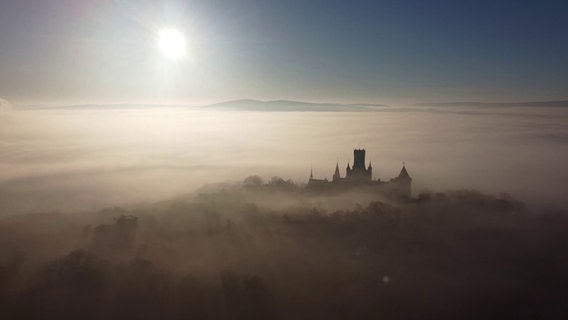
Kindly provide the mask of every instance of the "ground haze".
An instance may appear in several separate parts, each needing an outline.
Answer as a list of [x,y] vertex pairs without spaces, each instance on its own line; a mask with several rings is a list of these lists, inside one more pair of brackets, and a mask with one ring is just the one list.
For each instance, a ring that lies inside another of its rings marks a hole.
[[249,175],[257,174],[267,179],[275,175],[301,183],[306,183],[312,167],[316,178],[331,178],[335,165],[339,161],[341,172],[352,159],[352,149],[362,147],[367,149],[367,160],[373,163],[375,179],[389,180],[397,175],[404,160],[414,181],[414,190],[477,189],[496,194],[506,192],[536,205],[555,206],[566,204],[563,189],[568,173],[564,166],[568,161],[568,110],[563,108],[482,108],[401,108],[393,107],[377,112],[279,112],[192,111],[185,109],[51,110],[14,111],[0,115],[0,161],[1,215],[49,211],[70,212],[149,200],[153,201],[191,192],[205,184],[240,181]]

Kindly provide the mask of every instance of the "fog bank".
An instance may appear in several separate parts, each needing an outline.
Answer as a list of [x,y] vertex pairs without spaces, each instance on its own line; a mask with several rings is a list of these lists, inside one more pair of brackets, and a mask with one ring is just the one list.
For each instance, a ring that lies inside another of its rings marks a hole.
[[564,168],[568,160],[568,111],[561,108],[500,108],[479,110],[463,108],[390,108],[381,112],[271,112],[191,111],[180,109],[112,110],[51,110],[13,111],[0,115],[0,215],[35,212],[88,210],[118,204],[158,200],[191,192],[205,184],[240,180],[254,173],[267,179],[276,175],[301,183],[307,181],[311,167],[316,178],[331,178],[337,160],[343,175],[347,162],[352,162],[352,148],[364,147],[374,169],[374,178],[389,179],[397,175],[404,160],[414,181],[414,190],[478,189],[490,193],[508,192],[521,199],[538,204],[564,206],[563,183],[568,180],[568,171]]

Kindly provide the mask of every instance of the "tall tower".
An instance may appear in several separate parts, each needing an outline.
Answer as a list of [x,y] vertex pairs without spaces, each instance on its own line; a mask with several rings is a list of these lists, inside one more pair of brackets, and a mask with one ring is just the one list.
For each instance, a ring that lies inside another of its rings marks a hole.
[[365,170],[365,149],[355,149],[354,152],[354,162],[353,169],[356,170]]
[[347,169],[346,179],[352,182],[371,181],[372,179],[372,167],[366,168],[365,165],[365,149],[354,149],[354,163],[352,169]]

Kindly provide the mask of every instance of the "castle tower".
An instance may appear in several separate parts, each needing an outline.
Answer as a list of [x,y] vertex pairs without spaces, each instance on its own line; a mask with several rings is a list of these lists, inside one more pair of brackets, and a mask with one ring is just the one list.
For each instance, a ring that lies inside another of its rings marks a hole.
[[408,173],[406,167],[405,169],[405,164],[403,161],[403,166],[398,176],[394,180],[393,178],[397,191],[403,196],[410,197],[411,195],[411,185],[412,179]]
[[353,169],[356,170],[365,170],[365,149],[355,149],[354,152],[354,162]]
[[409,175],[405,167],[405,163],[403,161],[403,166],[400,173],[399,174],[398,179],[399,179],[411,182],[412,180],[412,179]]
[[348,165],[345,179],[353,182],[360,181],[358,182],[364,181],[368,181],[372,180],[372,167],[368,170],[365,166],[365,149],[354,149],[354,164],[351,170]]
[[336,165],[335,171],[333,176],[333,180],[334,182],[338,182],[341,179],[339,169],[338,162]]

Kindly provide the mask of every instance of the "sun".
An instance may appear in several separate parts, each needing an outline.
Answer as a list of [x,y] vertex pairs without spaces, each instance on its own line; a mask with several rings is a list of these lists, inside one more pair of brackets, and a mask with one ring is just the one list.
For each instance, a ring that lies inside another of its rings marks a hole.
[[165,56],[171,59],[178,59],[186,54],[186,41],[184,35],[180,31],[170,28],[159,30],[158,37],[159,41],[158,44],[161,51]]

